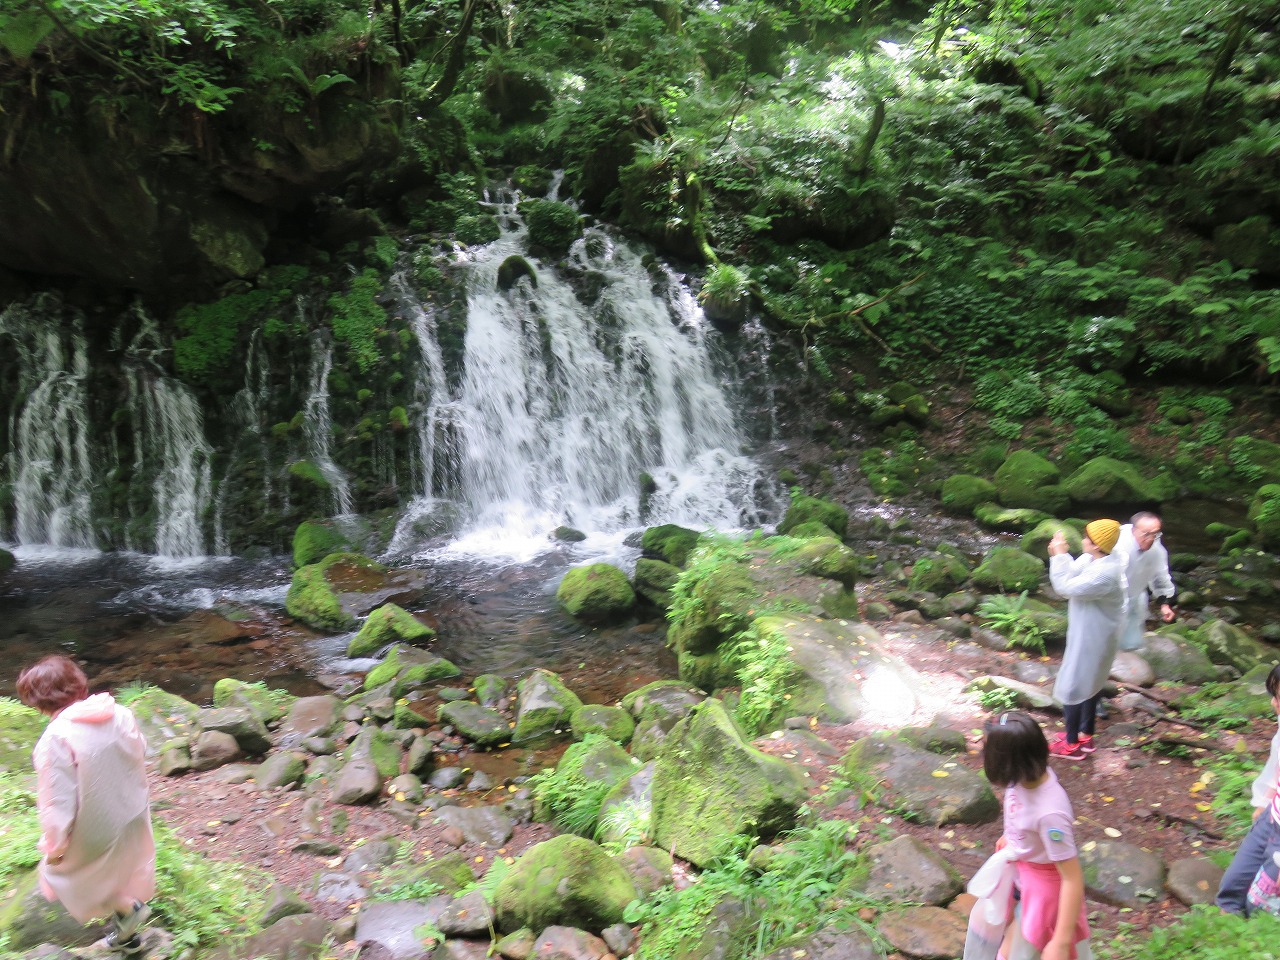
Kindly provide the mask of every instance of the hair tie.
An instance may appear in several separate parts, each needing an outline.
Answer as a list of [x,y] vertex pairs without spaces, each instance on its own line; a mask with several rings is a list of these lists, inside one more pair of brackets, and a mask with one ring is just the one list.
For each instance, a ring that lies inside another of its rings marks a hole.
[[1007,723],[1008,712],[1002,714],[998,722],[998,726],[1003,726]]

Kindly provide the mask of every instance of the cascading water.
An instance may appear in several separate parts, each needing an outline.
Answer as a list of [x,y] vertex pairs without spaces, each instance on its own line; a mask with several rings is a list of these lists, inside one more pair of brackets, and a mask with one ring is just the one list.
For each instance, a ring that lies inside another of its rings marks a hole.
[[535,274],[499,290],[499,270],[509,257],[525,254],[526,231],[511,201],[495,205],[503,231],[495,243],[467,252],[468,292],[464,370],[455,394],[447,397],[434,321],[424,309],[410,310],[423,354],[428,399],[417,415],[423,470],[422,501],[439,497],[434,479],[446,458],[470,524],[462,539],[481,552],[507,553],[521,543],[544,544],[555,526],[566,523],[587,531],[615,531],[648,523],[675,522],[698,528],[734,528],[759,519],[759,471],[741,451],[745,443],[710,346],[706,322],[692,297],[670,274],[651,274],[638,250],[595,228],[573,246],[565,273],[594,292],[585,297],[558,272],[531,260]]
[[26,396],[20,407],[15,405],[10,424],[11,449],[7,471],[12,481],[15,521],[14,537],[19,544],[43,544],[61,547],[95,548],[91,500],[94,475],[91,452],[87,384],[89,361],[80,318],[76,314],[64,323],[62,306],[53,295],[42,295],[31,304],[13,303],[0,313],[0,334],[13,344],[19,364],[18,387]]
[[[331,454],[332,422],[330,413],[328,380],[333,364],[332,345],[318,332],[313,334],[308,394],[304,407],[304,431],[310,460],[328,483],[334,515],[345,516],[353,512],[353,504],[348,476],[334,461]],[[304,309],[300,302],[299,309]]]
[[271,367],[267,352],[262,347],[261,330],[255,330],[250,339],[243,385],[232,399],[230,413],[238,436],[217,494],[214,515],[214,534],[215,552],[222,556],[230,553],[225,524],[228,497],[233,487],[233,478],[245,460],[255,460],[261,479],[260,501],[265,504],[272,501],[274,489],[271,466],[272,456],[264,425],[264,413],[270,401]]

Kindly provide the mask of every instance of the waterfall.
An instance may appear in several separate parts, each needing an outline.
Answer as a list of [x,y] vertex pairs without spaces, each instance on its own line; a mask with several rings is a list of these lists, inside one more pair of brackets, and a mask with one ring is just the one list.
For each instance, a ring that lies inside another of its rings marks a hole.
[[8,474],[11,479],[15,518],[14,537],[19,544],[45,544],[63,547],[96,548],[90,500],[95,477],[102,473],[94,468],[91,455],[87,381],[90,365],[80,317],[76,314],[64,323],[62,304],[52,295],[41,295],[29,306],[15,302],[0,313],[0,336],[9,337],[19,363],[17,387],[26,400],[14,406],[9,431],[11,445]]
[[448,460],[471,531],[483,541],[486,531],[506,544],[523,539],[542,542],[559,523],[606,533],[650,523],[675,522],[697,528],[734,528],[759,520],[760,471],[742,451],[746,442],[732,410],[724,370],[716,361],[708,325],[692,296],[670,272],[651,273],[638,249],[594,228],[573,246],[564,274],[530,258],[537,279],[522,278],[506,292],[498,289],[498,269],[510,255],[526,256],[526,231],[511,201],[495,205],[503,233],[496,242],[463,254],[469,276],[463,374],[452,395],[447,395],[435,323],[426,309],[410,310],[423,358],[424,405],[415,412],[423,469],[419,496],[437,499],[442,457]]
[[317,331],[312,337],[312,344],[308,394],[304,408],[304,431],[310,460],[328,483],[332,498],[332,508],[335,515],[342,516],[352,514],[353,508],[350,487],[346,474],[334,461],[330,452],[333,429],[329,405],[328,379],[333,365],[332,344]]
[[255,461],[262,478],[260,498],[263,504],[271,504],[274,493],[271,467],[271,452],[267,434],[263,427],[264,415],[271,399],[271,364],[262,344],[261,329],[254,329],[250,339],[246,361],[244,382],[231,401],[230,414],[238,435],[216,497],[214,515],[214,550],[219,555],[229,554],[229,545],[225,525],[225,515],[236,472],[247,460]]

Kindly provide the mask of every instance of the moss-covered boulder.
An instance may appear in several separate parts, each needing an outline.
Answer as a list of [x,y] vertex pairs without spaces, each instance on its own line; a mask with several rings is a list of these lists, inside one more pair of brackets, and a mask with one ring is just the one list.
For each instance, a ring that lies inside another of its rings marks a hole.
[[[1016,450],[1010,454],[997,470],[994,479],[999,502],[1006,507],[1038,509],[1051,514],[1057,512],[1067,502],[1064,494],[1056,488],[1061,475],[1057,466],[1042,456],[1030,450]],[[1042,491],[1047,487],[1055,487],[1055,492],[1046,494]]]
[[630,749],[633,756],[646,761],[655,758],[671,731],[696,705],[706,699],[706,695],[700,690],[678,680],[664,680],[651,683],[627,695],[622,701],[622,708],[628,711],[637,723],[630,742]]
[[399,736],[393,731],[370,725],[363,728],[343,753],[343,759],[349,763],[358,760],[366,760],[372,762],[382,780],[390,780],[400,773],[402,750]]
[[910,589],[917,591],[927,591],[945,595],[969,580],[970,569],[964,561],[952,554],[938,552],[922,557],[913,564],[909,583]]
[[996,501],[997,491],[995,484],[985,478],[967,474],[954,474],[944,480],[941,491],[941,504],[945,511],[957,516],[969,516],[981,504]]
[[441,706],[438,713],[440,720],[455,727],[460,735],[478,746],[485,747],[498,745],[509,740],[512,735],[511,725],[499,711],[471,701],[459,700],[446,703]]
[[852,591],[856,585],[859,568],[857,553],[837,539],[829,538],[809,538],[797,549],[785,551],[787,560],[795,566],[799,572],[835,581],[847,591]]
[[502,931],[512,931],[524,927],[540,930],[552,925],[564,925],[596,931],[622,920],[626,906],[640,895],[626,871],[597,843],[572,835],[563,835],[533,846],[519,858],[494,891],[495,926]]
[[520,202],[519,208],[528,228],[528,239],[532,247],[554,256],[562,256],[567,253],[572,243],[582,236],[581,217],[574,208],[562,202],[537,198]]
[[697,545],[700,535],[697,531],[674,524],[664,524],[646,529],[642,536],[641,544],[642,556],[663,561],[676,567],[684,567],[690,555]]
[[283,690],[271,690],[261,683],[248,683],[231,678],[223,678],[214,685],[214,706],[247,709],[264,723],[272,723],[283,718],[297,698]]
[[409,644],[422,644],[437,636],[434,630],[420,621],[412,614],[396,604],[388,603],[372,611],[348,646],[347,657],[354,658],[370,656],[393,642],[402,642]]
[[627,616],[635,606],[635,594],[625,573],[615,566],[605,563],[595,563],[571,569],[566,573],[557,590],[557,599],[571,615],[587,623],[605,623],[614,622]]
[[627,711],[618,707],[590,704],[579,707],[572,712],[570,722],[574,738],[579,741],[591,734],[597,734],[619,744],[628,744],[635,729],[635,722]]
[[319,562],[300,567],[295,573],[286,596],[286,609],[291,616],[317,629],[337,631],[350,629],[356,625],[356,616],[344,607],[329,577],[332,570],[341,568],[381,572],[385,567],[359,554],[349,553],[332,553]]
[[[1266,680],[1273,665],[1268,662],[1253,667],[1232,683],[1215,685],[1189,694],[1174,702],[1179,709],[1205,709],[1213,715],[1236,720],[1275,717],[1270,696],[1266,689]],[[1205,696],[1211,691],[1216,695]]]
[[831,501],[806,495],[793,498],[778,529],[779,534],[787,534],[793,528],[809,521],[816,521],[823,524],[841,538],[847,534],[848,516],[846,509]]
[[170,740],[185,740],[198,734],[198,720],[201,708],[197,705],[157,687],[147,687],[141,695],[129,701],[128,706],[134,714],[146,740],[149,755],[157,754]]
[[680,574],[680,568],[664,561],[642,557],[637,560],[633,582],[635,593],[664,610],[669,607],[671,602],[670,592]]
[[741,656],[747,663],[757,651],[785,665],[772,671],[785,677],[775,687],[759,683],[745,683],[739,699],[738,716],[756,718],[747,733],[776,729],[787,716],[812,716],[834,724],[857,722],[873,704],[882,723],[907,722],[920,705],[917,692],[926,686],[918,673],[902,661],[889,655],[878,632],[863,623],[798,615],[764,617],[756,620],[747,644],[756,647]]
[[496,279],[496,288],[502,292],[510,291],[522,277],[529,277],[532,287],[537,288],[538,284],[536,272],[527,259],[517,254],[513,254],[504,259],[499,268]]
[[1177,491],[1177,482],[1170,475],[1163,474],[1151,479],[1144,478],[1136,465],[1108,457],[1096,457],[1083,465],[1064,480],[1062,485],[1075,505],[1098,507],[1114,505],[1125,506],[1136,504],[1157,504],[1172,497]]
[[595,824],[586,822],[600,811],[597,805],[606,793],[636,772],[639,765],[619,744],[598,735],[593,735],[570,746],[563,755],[549,778],[536,780],[534,812],[537,819],[545,821],[559,820],[562,814],[574,809],[576,822],[573,833],[590,833]]
[[839,536],[823,523],[815,520],[798,524],[787,531],[786,536],[795,539],[829,539],[840,540]]
[[1255,639],[1239,627],[1222,620],[1215,619],[1207,622],[1194,634],[1194,640],[1203,647],[1211,660],[1215,663],[1231,666],[1243,672],[1247,672],[1260,664],[1272,664],[1280,658],[1275,649]]
[[299,524],[295,531],[292,546],[293,563],[296,569],[321,561],[326,557],[335,553],[352,553],[359,552],[360,546],[350,538],[342,525],[332,520],[309,520]]
[[1268,550],[1275,550],[1280,547],[1280,484],[1271,483],[1260,487],[1251,500],[1247,516],[1259,543]]
[[555,673],[540,668],[533,671],[519,682],[517,690],[516,722],[513,734],[513,742],[525,742],[552,734],[570,727],[572,713],[583,705],[581,701]]
[[983,777],[952,756],[919,749],[892,735],[878,734],[855,741],[841,762],[841,771],[850,782],[869,792],[881,805],[907,813],[934,825],[953,823],[988,823],[1000,815],[1000,803]]
[[1078,554],[1081,549],[1081,532],[1070,524],[1054,519],[1043,521],[1024,534],[1020,541],[1020,550],[1035,557],[1043,563],[1047,563],[1048,558],[1047,545],[1059,531],[1065,536],[1071,553]]
[[366,674],[364,684],[365,690],[373,690],[386,684],[392,684],[391,695],[397,698],[414,689],[434,681],[461,676],[461,670],[451,662],[421,649],[396,643],[389,650],[383,660]]
[[1147,634],[1141,655],[1151,668],[1157,681],[1180,683],[1202,684],[1217,678],[1218,671],[1202,647],[1183,636],[1184,625],[1161,626],[1156,632]]
[[971,577],[972,583],[979,588],[1007,593],[1035,589],[1046,576],[1045,562],[1017,548],[1000,546],[992,549],[974,571]]
[[669,641],[678,653],[701,655],[713,653],[726,637],[746,628],[752,618],[750,611],[760,592],[743,563],[728,561],[688,571],[682,575],[682,582],[691,602],[683,606],[680,616],[674,619],[669,630]]
[[718,699],[701,702],[672,732],[656,760],[652,790],[652,832],[658,845],[700,866],[705,866],[736,837],[753,836],[768,839],[795,825],[798,810],[807,798],[805,779],[799,767],[767,755],[745,742]]
[[1029,508],[1017,508],[1005,507],[995,503],[985,503],[974,509],[974,516],[980,524],[994,530],[1021,533],[1033,528],[1046,520],[1053,519],[1050,515],[1040,510]]

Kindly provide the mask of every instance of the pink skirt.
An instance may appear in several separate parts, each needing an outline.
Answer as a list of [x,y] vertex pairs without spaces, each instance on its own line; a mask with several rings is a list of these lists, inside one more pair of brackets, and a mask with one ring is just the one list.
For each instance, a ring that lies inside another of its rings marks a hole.
[[[1024,939],[1038,950],[1043,950],[1053,936],[1056,927],[1061,878],[1057,868],[1053,863],[1036,863],[1016,861],[1019,889],[1021,893],[1021,931]],[[1073,944],[1090,937],[1083,902],[1077,918]],[[1070,956],[1075,960],[1077,953],[1074,944]]]

